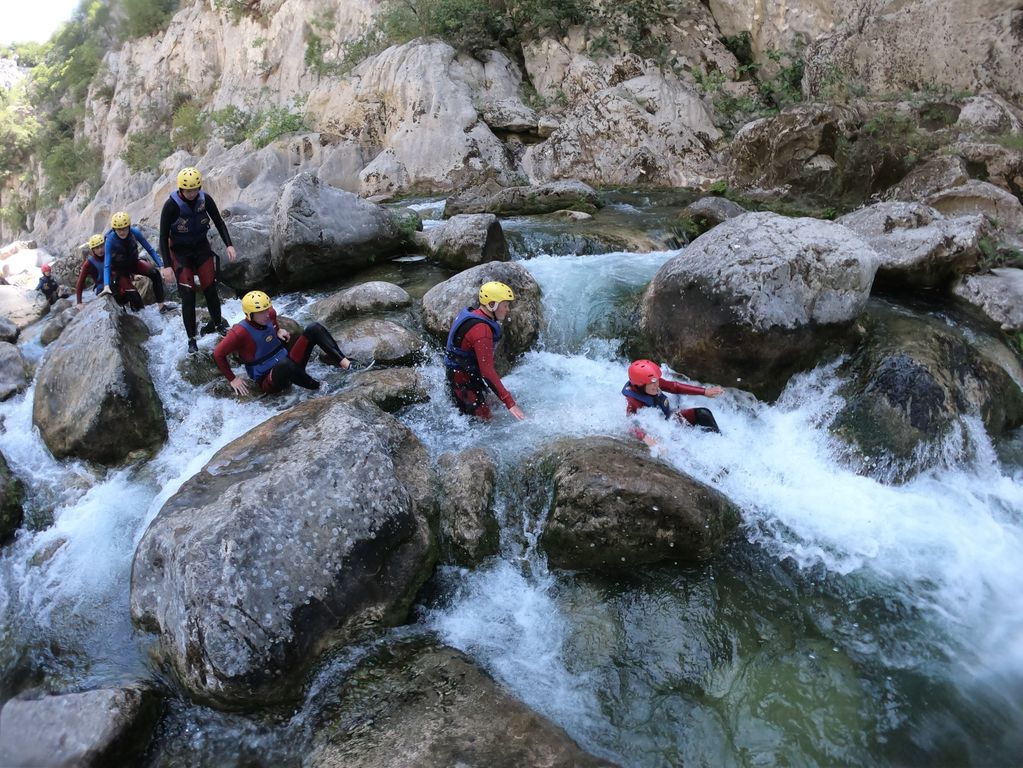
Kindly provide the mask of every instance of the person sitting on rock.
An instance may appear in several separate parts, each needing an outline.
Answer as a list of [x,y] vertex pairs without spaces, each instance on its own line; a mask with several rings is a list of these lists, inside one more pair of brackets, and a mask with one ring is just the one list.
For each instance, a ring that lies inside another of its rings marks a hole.
[[455,403],[462,413],[489,421],[492,415],[484,392],[489,387],[517,420],[523,420],[525,415],[501,381],[494,364],[494,352],[502,334],[502,323],[510,312],[510,304],[515,298],[512,289],[503,283],[491,280],[479,288],[479,308],[463,308],[455,318],[447,339],[445,363],[446,374]]
[[[114,294],[120,304],[127,303],[133,311],[140,311],[145,305],[131,278],[135,274],[147,276],[152,282],[155,296],[161,311],[166,309],[163,279],[158,268],[163,268],[163,263],[158,252],[151,246],[138,228],[132,225],[129,214],[124,211],[113,213],[111,220],[111,230],[105,235],[104,246],[103,288],[100,294]],[[155,264],[139,256],[139,245],[147,251]]]
[[40,267],[41,277],[36,287],[36,291],[41,292],[45,297],[51,307],[58,299],[68,297],[70,293],[65,287],[61,286],[51,274],[51,266],[48,264],[44,264]]
[[246,318],[234,325],[213,351],[214,360],[234,391],[239,395],[250,394],[246,381],[234,375],[227,358],[232,353],[238,354],[250,379],[254,380],[264,394],[280,392],[293,383],[306,389],[317,390],[321,384],[305,372],[314,347],[319,346],[334,365],[344,369],[350,368],[351,362],[341,350],[333,337],[321,324],[314,322],[307,326],[289,350],[284,344],[290,340],[289,332],[279,327],[275,310],[268,295],[261,291],[251,291],[242,298],[242,308]]
[[104,257],[104,238],[102,234],[94,234],[89,239],[87,243],[88,252],[80,268],[75,290],[76,298],[76,307],[80,307],[83,301],[82,296],[87,280],[92,279],[94,292],[98,294],[103,289]]
[[213,198],[202,189],[202,177],[200,171],[192,166],[181,170],[177,177],[177,187],[164,204],[161,214],[159,241],[160,251],[173,267],[181,300],[183,323],[187,334],[189,352],[197,351],[197,335],[195,281],[197,277],[210,314],[210,322],[200,329],[202,334],[218,332],[223,336],[228,330],[228,324],[222,317],[220,300],[216,285],[217,273],[217,258],[211,248],[208,237],[211,222],[216,228],[226,248],[228,260],[233,263],[236,259],[236,252],[226,225]]
[[[628,380],[621,392],[627,398],[626,414],[632,416],[642,408],[651,406],[660,408],[666,420],[674,416],[679,422],[697,426],[713,432],[721,432],[711,411],[703,407],[680,409],[673,412],[666,393],[678,394],[701,395],[713,398],[723,393],[723,388],[716,386],[706,387],[667,380],[661,377],[661,368],[657,363],[646,359],[634,361],[628,368]],[[656,445],[656,440],[637,426],[633,426],[632,433],[650,446]]]

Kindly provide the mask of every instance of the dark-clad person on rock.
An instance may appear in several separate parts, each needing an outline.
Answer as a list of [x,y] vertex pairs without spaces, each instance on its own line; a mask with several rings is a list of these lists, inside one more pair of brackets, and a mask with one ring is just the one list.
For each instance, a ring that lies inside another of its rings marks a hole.
[[[713,398],[722,394],[724,390],[718,386],[706,387],[667,380],[661,377],[661,367],[651,360],[637,360],[630,365],[628,371],[629,380],[621,390],[627,401],[626,413],[631,416],[643,408],[652,406],[661,410],[666,420],[673,416],[681,423],[697,426],[713,432],[721,432],[711,411],[703,407],[680,409],[673,412],[666,393],[677,394],[700,395]],[[632,434],[650,446],[656,445],[656,440],[637,426],[633,426]]]
[[305,389],[316,390],[321,384],[305,372],[314,347],[319,346],[333,363],[344,370],[350,368],[351,362],[340,349],[336,341],[322,325],[315,322],[307,326],[289,350],[284,344],[290,340],[290,333],[278,326],[276,312],[268,295],[261,291],[251,291],[243,297],[241,305],[246,318],[232,327],[214,349],[214,360],[236,394],[243,396],[249,394],[248,383],[234,374],[228,361],[228,354],[237,353],[245,367],[248,375],[264,393],[278,393],[293,383]]
[[[163,268],[163,261],[138,228],[132,225],[129,213],[120,210],[111,216],[111,230],[106,234],[104,242],[103,294],[114,294],[119,304],[128,304],[134,312],[140,311],[145,304],[131,279],[136,274],[148,277],[152,282],[155,296],[161,310],[165,309],[164,283],[159,270]],[[152,262],[140,256],[139,250],[140,246],[151,256]]]
[[104,257],[105,240],[102,234],[94,234],[89,239],[87,243],[88,252],[80,268],[75,288],[76,302],[76,308],[81,308],[83,301],[82,296],[87,280],[92,279],[94,292],[98,294],[103,289]]
[[208,233],[212,222],[226,247],[228,260],[233,263],[236,259],[236,252],[226,225],[213,198],[202,190],[202,177],[200,171],[192,166],[180,171],[177,177],[177,188],[166,201],[161,212],[159,243],[160,251],[172,266],[176,277],[182,308],[182,318],[188,339],[189,354],[198,352],[197,337],[195,282],[197,277],[210,314],[210,322],[201,328],[201,334],[218,332],[222,335],[228,332],[228,325],[222,316],[220,299],[216,289],[217,261],[209,242]]
[[70,293],[68,289],[58,283],[51,273],[51,266],[48,264],[44,264],[40,267],[41,277],[35,290],[43,294],[51,306],[59,299],[68,297]]
[[482,285],[479,290],[479,307],[475,309],[469,307],[462,309],[456,317],[449,333],[446,346],[445,368],[452,395],[460,412],[488,421],[492,415],[485,396],[486,388],[491,389],[516,419],[521,420],[526,417],[501,381],[494,364],[494,352],[502,334],[502,323],[510,313],[510,304],[515,298],[512,289],[503,283],[492,281]]

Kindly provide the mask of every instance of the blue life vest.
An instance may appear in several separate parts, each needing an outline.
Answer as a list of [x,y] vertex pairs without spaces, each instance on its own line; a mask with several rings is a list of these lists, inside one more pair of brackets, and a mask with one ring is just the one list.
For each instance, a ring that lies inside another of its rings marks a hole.
[[96,271],[97,276],[97,280],[101,280],[103,275],[104,267],[104,262],[90,253],[87,259]]
[[623,388],[622,393],[625,396],[639,401],[648,407],[657,407],[663,412],[665,419],[670,418],[672,412],[669,400],[666,394],[662,392],[658,395],[654,396],[648,394],[644,392],[638,391],[632,388],[631,384],[628,381]]
[[240,324],[249,334],[256,346],[255,357],[251,362],[245,363],[245,368],[250,378],[257,381],[267,374],[275,364],[288,357],[288,350],[277,336],[275,328],[272,324],[261,329],[247,320],[243,320]]
[[210,219],[206,212],[206,197],[204,192],[200,191],[196,199],[190,202],[181,197],[179,191],[175,191],[169,196],[177,203],[179,210],[179,217],[173,222],[169,235],[172,246],[191,248],[206,240],[210,225]]
[[479,367],[475,354],[470,350],[464,350],[460,348],[461,341],[469,330],[478,323],[485,323],[490,326],[493,332],[493,343],[495,350],[502,334],[502,327],[497,321],[475,313],[471,308],[463,308],[457,316],[450,330],[446,345],[445,366],[450,369],[479,374]]
[[135,235],[135,227],[130,227],[128,237],[121,239],[113,230],[109,230],[106,235],[106,241],[109,247],[111,258],[111,265],[122,269],[127,266],[133,266],[139,257],[139,243]]

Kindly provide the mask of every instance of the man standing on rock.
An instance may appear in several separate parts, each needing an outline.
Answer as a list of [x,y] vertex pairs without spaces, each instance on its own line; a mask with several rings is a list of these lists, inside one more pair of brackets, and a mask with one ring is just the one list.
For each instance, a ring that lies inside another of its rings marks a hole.
[[180,171],[177,177],[177,190],[171,193],[161,212],[159,243],[160,251],[173,267],[176,276],[182,307],[182,317],[187,336],[189,353],[197,353],[196,302],[194,282],[197,276],[210,314],[210,322],[201,329],[202,334],[216,332],[226,334],[229,326],[222,316],[220,301],[216,286],[216,257],[210,246],[208,236],[211,220],[226,247],[229,262],[236,261],[236,252],[225,223],[213,198],[202,190],[202,177],[200,171],[192,166]]
[[276,313],[267,294],[261,291],[251,291],[242,298],[245,320],[233,326],[217,345],[213,354],[215,362],[237,395],[249,395],[248,384],[233,373],[227,358],[231,353],[237,353],[245,366],[248,375],[264,393],[280,392],[292,383],[310,390],[320,389],[320,382],[309,376],[305,370],[315,346],[319,346],[335,365],[343,369],[350,368],[351,362],[340,349],[336,341],[322,325],[315,322],[307,326],[289,350],[284,344],[290,340],[290,333],[277,325]]
[[450,330],[446,346],[445,364],[447,377],[455,403],[462,413],[487,420],[493,415],[486,401],[485,392],[488,386],[516,419],[523,420],[525,416],[501,381],[494,364],[494,350],[502,335],[502,323],[510,312],[510,304],[515,298],[512,289],[504,283],[494,281],[483,284],[479,290],[479,308],[466,307],[459,312]]

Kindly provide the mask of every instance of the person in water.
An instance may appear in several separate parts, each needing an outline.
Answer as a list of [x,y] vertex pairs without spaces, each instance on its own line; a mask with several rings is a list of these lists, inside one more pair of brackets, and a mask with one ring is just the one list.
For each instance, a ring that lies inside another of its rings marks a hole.
[[248,383],[234,374],[227,358],[232,353],[238,354],[250,379],[256,382],[263,393],[278,393],[293,383],[306,389],[317,390],[321,384],[305,372],[314,347],[319,346],[335,366],[345,369],[350,368],[351,362],[340,349],[336,341],[322,325],[315,322],[307,326],[289,350],[284,344],[290,340],[289,332],[279,327],[275,310],[268,295],[261,291],[251,291],[242,298],[242,308],[246,318],[232,327],[214,349],[214,360],[236,394],[243,396],[249,394]]
[[43,294],[51,306],[59,299],[67,297],[71,294],[65,287],[60,285],[51,273],[51,268],[50,264],[43,264],[40,268],[41,276],[35,290]]
[[494,351],[502,335],[502,323],[509,314],[510,304],[515,298],[512,289],[503,283],[492,281],[482,285],[479,290],[479,308],[468,307],[461,310],[456,317],[449,332],[446,347],[445,367],[451,393],[457,406],[462,413],[487,420],[493,415],[486,401],[485,391],[489,387],[515,418],[521,421],[525,416],[501,381],[494,364]]
[[[634,361],[628,368],[628,380],[621,392],[627,399],[626,414],[632,416],[645,407],[657,407],[662,411],[665,419],[675,417],[678,421],[716,432],[720,430],[712,413],[709,409],[701,407],[680,409],[673,413],[666,393],[678,394],[701,395],[713,398],[722,394],[724,390],[718,386],[706,387],[667,380],[661,377],[661,367],[656,363],[646,359]],[[637,426],[633,426],[632,433],[650,446],[656,445],[656,440]]]
[[[103,287],[101,294],[114,294],[115,285],[118,303],[127,303],[133,311],[140,311],[145,304],[131,279],[136,274],[148,277],[152,283],[155,296],[161,310],[165,309],[164,283],[159,270],[164,266],[159,254],[149,243],[138,228],[132,225],[129,213],[120,210],[111,216],[111,229],[104,238]],[[152,262],[140,257],[139,251],[140,245],[151,256]]]
[[220,299],[216,287],[217,261],[207,236],[212,222],[226,247],[228,261],[236,261],[236,252],[226,225],[213,198],[202,190],[202,177],[200,171],[192,166],[180,171],[177,177],[177,188],[164,203],[160,221],[159,247],[166,260],[174,267],[182,309],[182,318],[188,339],[188,349],[190,353],[198,352],[196,312],[195,279],[198,278],[210,315],[210,322],[200,329],[202,334],[218,332],[222,335],[227,334],[229,326],[222,316]]
[[87,280],[92,279],[94,292],[99,293],[103,287],[104,255],[104,238],[102,234],[93,234],[87,242],[87,254],[80,268],[75,288],[76,302],[76,307],[80,308],[83,302],[82,296]]

